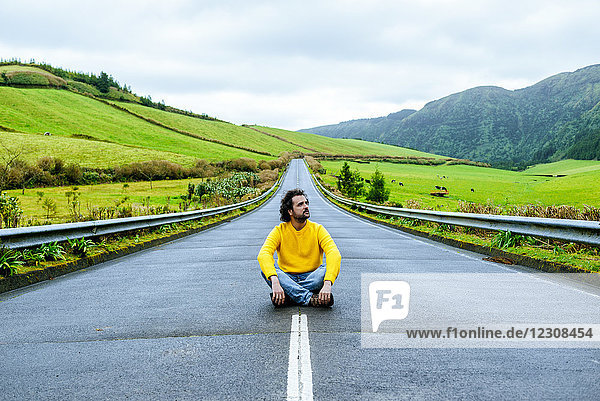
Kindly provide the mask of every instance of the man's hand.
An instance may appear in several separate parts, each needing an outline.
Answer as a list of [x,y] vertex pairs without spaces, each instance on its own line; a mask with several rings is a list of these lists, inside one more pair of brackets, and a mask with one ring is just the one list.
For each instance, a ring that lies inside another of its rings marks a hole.
[[278,277],[275,275],[273,275],[269,277],[271,281],[273,293],[273,300],[275,304],[279,305],[283,305],[285,301],[285,294],[283,289],[280,284]]
[[326,305],[330,302],[331,292],[332,282],[328,280],[325,280],[322,288],[320,292],[319,293],[319,303],[322,305]]

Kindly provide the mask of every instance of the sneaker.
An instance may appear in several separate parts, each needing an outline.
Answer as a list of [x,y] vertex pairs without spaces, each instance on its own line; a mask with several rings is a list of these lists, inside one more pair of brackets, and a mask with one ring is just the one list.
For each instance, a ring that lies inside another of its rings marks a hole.
[[334,302],[333,294],[330,295],[330,299],[328,303],[326,304],[321,304],[319,300],[319,294],[313,294],[310,299],[309,301],[309,305],[313,307],[329,307],[333,306]]

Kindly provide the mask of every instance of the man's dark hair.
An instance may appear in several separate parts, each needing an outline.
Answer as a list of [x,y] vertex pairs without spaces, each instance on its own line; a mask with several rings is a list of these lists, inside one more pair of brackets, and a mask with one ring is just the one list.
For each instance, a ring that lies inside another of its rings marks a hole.
[[288,222],[292,219],[287,211],[292,210],[293,206],[292,198],[295,196],[301,195],[308,199],[304,191],[299,188],[288,190],[281,200],[280,209],[280,220],[284,222]]

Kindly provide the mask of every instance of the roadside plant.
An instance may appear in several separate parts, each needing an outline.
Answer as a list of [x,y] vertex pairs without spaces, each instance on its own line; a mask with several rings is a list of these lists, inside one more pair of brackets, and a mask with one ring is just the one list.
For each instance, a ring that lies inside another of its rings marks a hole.
[[39,251],[44,255],[44,259],[48,261],[52,261],[65,260],[65,255],[64,257],[65,252],[64,248],[56,242],[45,244],[39,247]]
[[45,261],[45,256],[43,252],[42,252],[38,249],[26,249],[21,252],[22,257],[25,262],[25,263],[37,266],[41,262]]
[[509,231],[500,231],[492,238],[491,246],[503,249],[506,248],[518,246],[525,242],[530,242],[529,238],[525,236],[517,234],[512,233]]
[[23,265],[24,261],[20,259],[20,253],[11,249],[4,247],[0,248],[0,275],[7,277],[16,274],[18,267]]
[[0,193],[0,228],[12,228],[17,227],[22,216],[23,212],[18,203],[18,198],[10,196],[5,193]]
[[79,239],[67,239],[68,245],[69,243],[70,253],[77,256],[82,257],[86,256],[89,250],[96,246],[92,240],[87,240],[83,237]]

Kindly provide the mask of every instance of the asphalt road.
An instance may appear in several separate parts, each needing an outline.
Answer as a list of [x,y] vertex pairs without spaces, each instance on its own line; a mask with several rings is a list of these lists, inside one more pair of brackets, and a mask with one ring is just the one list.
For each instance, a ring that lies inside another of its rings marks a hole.
[[[565,278],[543,278],[525,268],[504,266],[482,261],[482,256],[427,241],[350,216],[323,200],[314,188],[303,164],[294,160],[279,193],[258,210],[205,232],[37,285],[0,295],[0,399],[12,400],[129,399],[285,399],[297,395],[320,400],[385,399],[597,399],[600,392],[600,349],[584,345],[578,348],[368,348],[361,344],[361,273],[376,273],[383,278],[402,276],[413,280],[410,317],[416,322],[447,322],[450,317],[459,324],[504,323],[600,322],[600,290]],[[280,192],[302,186],[310,197],[311,219],[326,226],[342,253],[342,271],[334,286],[335,306],[330,309],[299,307],[274,309],[268,297],[269,289],[261,277],[256,255],[269,231],[277,223]],[[292,317],[301,315],[307,325],[302,335],[302,322],[292,331]],[[290,347],[300,349],[299,363],[292,366]],[[381,323],[384,328],[393,329],[395,321]]]

